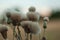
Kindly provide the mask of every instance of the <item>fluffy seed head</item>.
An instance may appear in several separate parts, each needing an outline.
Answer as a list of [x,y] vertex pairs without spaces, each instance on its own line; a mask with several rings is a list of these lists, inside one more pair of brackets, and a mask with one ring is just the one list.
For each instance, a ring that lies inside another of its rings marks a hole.
[[29,33],[35,34],[39,34],[40,32],[40,27],[38,23],[37,22],[27,21],[23,21],[22,23],[21,21],[21,25],[24,29],[26,33],[27,30]]

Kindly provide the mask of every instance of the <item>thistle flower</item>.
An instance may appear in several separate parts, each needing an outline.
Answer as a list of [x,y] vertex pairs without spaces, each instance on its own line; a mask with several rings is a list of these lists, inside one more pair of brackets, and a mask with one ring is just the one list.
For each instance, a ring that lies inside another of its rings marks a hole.
[[27,21],[23,21],[22,20],[21,25],[25,31],[25,32],[35,34],[39,34],[40,32],[40,27],[38,23],[37,22]]
[[1,24],[0,25],[0,32],[5,40],[7,39],[7,36],[8,26]]

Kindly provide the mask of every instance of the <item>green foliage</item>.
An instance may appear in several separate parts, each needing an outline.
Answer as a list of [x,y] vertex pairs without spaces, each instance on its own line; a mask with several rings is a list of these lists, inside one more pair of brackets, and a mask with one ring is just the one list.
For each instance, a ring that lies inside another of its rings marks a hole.
[[60,18],[60,10],[55,10],[57,11],[52,11],[52,15],[51,18]]

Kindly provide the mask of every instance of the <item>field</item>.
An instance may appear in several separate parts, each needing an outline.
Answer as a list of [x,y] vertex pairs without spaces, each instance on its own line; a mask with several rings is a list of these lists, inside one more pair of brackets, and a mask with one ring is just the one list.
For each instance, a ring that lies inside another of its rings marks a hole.
[[[46,32],[46,36],[47,40],[60,40],[60,19],[52,19],[54,20],[50,20],[47,26]],[[13,38],[12,32],[13,33],[11,28],[9,28],[8,33],[8,39],[10,40],[14,39]],[[43,27],[43,22],[41,20],[40,22],[41,31],[40,36],[40,40],[41,40],[41,39],[43,35],[43,29],[42,25]],[[33,40],[39,40],[39,39],[38,35],[33,35]],[[25,38],[23,29],[21,28],[22,31],[21,31],[23,39],[24,40],[24,38]],[[0,35],[0,40],[3,40],[3,38],[1,34]]]

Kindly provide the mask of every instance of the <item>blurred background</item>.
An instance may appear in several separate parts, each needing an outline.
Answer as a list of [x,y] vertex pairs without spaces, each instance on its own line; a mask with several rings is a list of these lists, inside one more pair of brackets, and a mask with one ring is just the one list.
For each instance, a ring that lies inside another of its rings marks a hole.
[[[43,7],[50,7],[52,10],[52,15],[50,16],[50,20],[47,26],[46,33],[47,40],[60,40],[60,0],[0,0],[0,19],[2,14],[3,14],[3,11],[7,9],[12,7],[16,7],[20,8],[23,13],[26,14],[28,12],[28,8],[31,6],[32,6],[36,7],[36,11],[40,13],[40,9]],[[43,22],[41,18],[40,21],[41,32],[40,36],[41,34],[40,40],[42,38],[43,34]],[[9,28],[8,35],[9,40],[12,40],[12,36],[13,38],[12,34],[12,30],[13,29]],[[39,37],[37,35],[33,35],[33,40],[38,40]],[[23,38],[23,40],[24,40],[24,36],[23,29],[20,29],[23,31],[21,31]],[[3,38],[1,34],[0,35],[0,40],[3,40]]]

